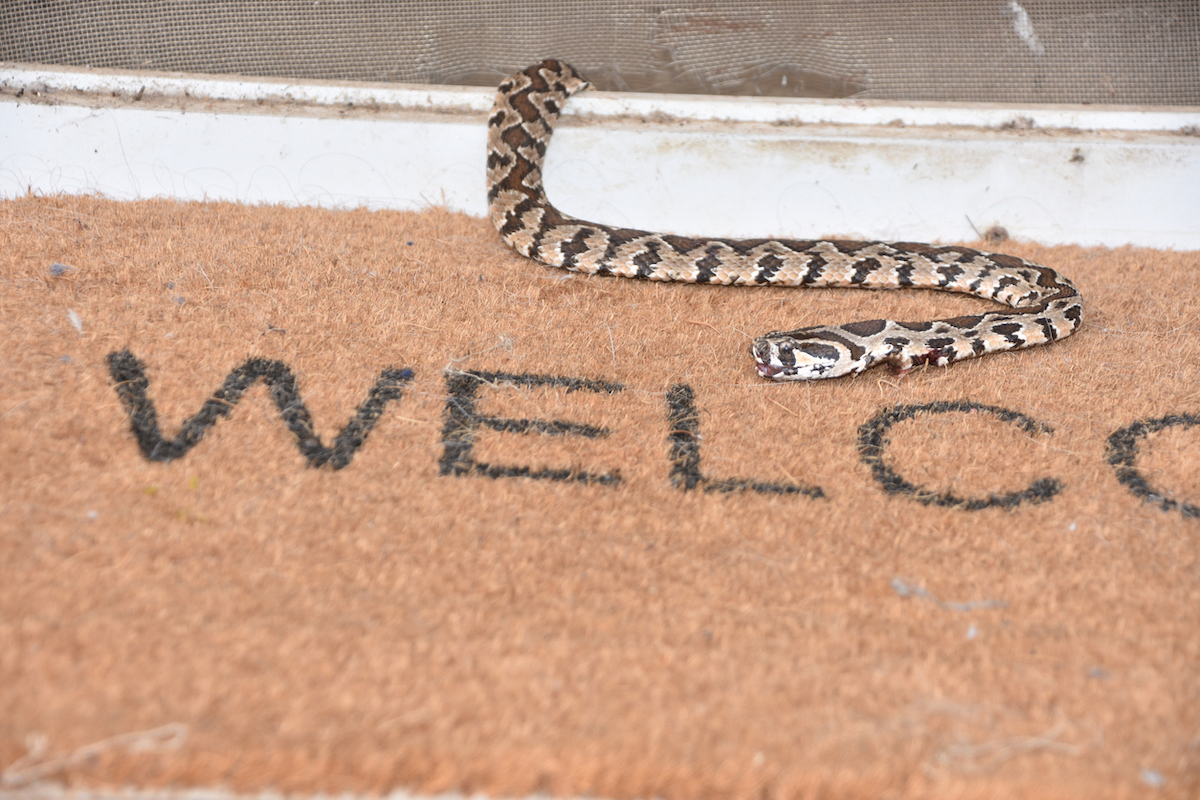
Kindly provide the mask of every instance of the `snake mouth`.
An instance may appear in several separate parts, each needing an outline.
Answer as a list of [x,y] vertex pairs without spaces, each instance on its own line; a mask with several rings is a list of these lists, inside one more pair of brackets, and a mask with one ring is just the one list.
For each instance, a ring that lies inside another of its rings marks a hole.
[[773,378],[784,371],[784,367],[778,367],[764,363],[757,363],[756,368],[761,376],[767,378]]

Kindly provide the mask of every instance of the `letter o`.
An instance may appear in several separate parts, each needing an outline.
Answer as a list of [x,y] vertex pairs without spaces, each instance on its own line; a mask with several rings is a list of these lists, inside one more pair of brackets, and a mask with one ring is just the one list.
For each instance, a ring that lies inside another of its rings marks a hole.
[[1200,508],[1190,503],[1177,501],[1166,497],[1152,486],[1136,467],[1139,440],[1144,439],[1147,435],[1172,427],[1188,428],[1200,425],[1200,416],[1184,414],[1167,416],[1150,420],[1139,420],[1113,433],[1107,441],[1107,461],[1114,469],[1118,481],[1123,484],[1136,496],[1148,503],[1159,506],[1166,513],[1178,508],[1184,518],[1200,518]]

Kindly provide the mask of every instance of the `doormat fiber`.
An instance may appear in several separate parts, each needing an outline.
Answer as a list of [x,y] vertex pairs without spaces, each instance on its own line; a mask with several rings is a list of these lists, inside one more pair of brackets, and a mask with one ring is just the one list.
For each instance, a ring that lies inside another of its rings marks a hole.
[[1197,797],[1200,784],[1200,253],[1004,244],[995,247],[1054,267],[1077,283],[1086,302],[1083,329],[1053,345],[894,376],[885,370],[804,385],[761,380],[746,349],[764,331],[878,318],[919,320],[978,313],[982,301],[937,293],[702,287],[577,276],[541,267],[509,252],[487,222],[433,208],[421,214],[30,197],[0,202],[0,789],[53,780],[72,787],[222,787],[243,792],[472,792],[625,798],[1040,798]]

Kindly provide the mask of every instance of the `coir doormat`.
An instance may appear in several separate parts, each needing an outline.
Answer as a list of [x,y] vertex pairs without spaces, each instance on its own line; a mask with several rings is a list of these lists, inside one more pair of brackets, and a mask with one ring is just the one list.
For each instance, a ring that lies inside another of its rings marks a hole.
[[436,210],[416,214],[28,197],[0,203],[0,644],[0,767],[7,790],[50,779],[74,786],[170,786],[318,792],[409,790],[668,798],[1196,796],[1200,777],[1200,254],[1003,244],[998,248],[1053,266],[1075,281],[1087,302],[1084,328],[1048,347],[894,375],[884,370],[813,384],[775,384],[758,378],[746,347],[762,331],[876,318],[927,319],[978,312],[982,301],[934,293],[700,287],[574,276],[531,264],[506,249],[487,222]]

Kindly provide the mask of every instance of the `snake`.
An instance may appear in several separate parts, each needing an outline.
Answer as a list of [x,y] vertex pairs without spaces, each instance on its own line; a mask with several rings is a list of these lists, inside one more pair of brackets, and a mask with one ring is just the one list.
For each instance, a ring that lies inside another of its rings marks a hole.
[[504,241],[519,254],[548,266],[591,275],[730,286],[782,286],[806,288],[925,289],[962,293],[997,303],[1006,308],[936,320],[911,322],[877,319],[770,332],[753,339],[750,349],[759,376],[777,381],[804,381],[856,375],[873,366],[887,364],[900,375],[919,365],[945,366],[969,358],[1050,343],[1070,335],[1082,325],[1082,298],[1071,282],[1055,270],[1012,255],[984,252],[962,246],[883,241],[703,238],[649,232],[587,221],[565,214],[549,202],[542,183],[543,164],[552,133],[568,98],[591,85],[576,69],[563,61],[547,59],[514,73],[499,84],[488,124],[487,189],[489,216]]

